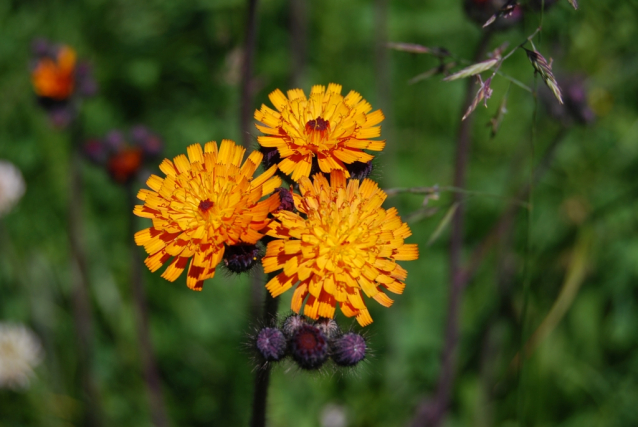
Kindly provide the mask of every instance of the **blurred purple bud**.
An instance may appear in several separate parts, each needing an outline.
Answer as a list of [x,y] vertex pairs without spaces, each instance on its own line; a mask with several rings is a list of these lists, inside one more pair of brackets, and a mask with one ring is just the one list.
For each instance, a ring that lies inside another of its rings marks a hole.
[[124,136],[121,131],[117,130],[113,130],[108,133],[104,139],[104,144],[107,150],[112,153],[116,153],[122,150],[126,145]]
[[96,139],[92,139],[87,141],[82,148],[82,152],[88,160],[95,164],[100,166],[106,164],[107,159],[107,155],[106,150],[103,144],[100,140]]
[[35,38],[32,43],[32,51],[34,55],[39,57],[46,56],[50,56],[51,46],[47,39],[41,38]]

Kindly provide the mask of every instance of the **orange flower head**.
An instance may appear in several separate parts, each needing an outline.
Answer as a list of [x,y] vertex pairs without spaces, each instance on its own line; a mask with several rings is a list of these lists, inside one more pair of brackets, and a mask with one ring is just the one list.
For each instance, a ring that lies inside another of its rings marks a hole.
[[309,177],[315,161],[321,172],[328,173],[335,170],[343,171],[346,178],[350,176],[344,164],[351,164],[356,161],[367,163],[374,157],[362,150],[381,151],[385,145],[384,141],[370,139],[380,136],[381,127],[377,125],[385,118],[380,109],[371,113],[372,107],[359,93],[351,91],[344,98],[341,94],[342,86],[332,83],[326,88],[320,85],[314,86],[308,99],[301,89],[288,90],[288,98],[278,89],[268,96],[277,111],[263,105],[260,110],[255,111],[254,117],[262,124],[256,124],[257,128],[266,135],[257,137],[260,145],[266,148],[276,148],[281,158],[279,169],[297,182],[303,177]]
[[200,144],[190,145],[187,150],[188,156],[179,155],[172,161],[166,159],[159,165],[166,178],[153,175],[146,181],[151,190],[141,189],[137,197],[145,203],[135,207],[134,212],[138,216],[152,219],[153,226],[135,233],[136,244],[143,246],[148,254],[145,264],[153,273],[172,257],[174,257],[161,276],[172,282],[179,277],[191,259],[187,275],[187,286],[194,290],[201,290],[205,280],[213,277],[217,266],[223,257],[226,245],[255,244],[263,235],[260,231],[269,224],[268,214],[276,211],[280,203],[278,193],[260,201],[262,197],[271,194],[282,182],[276,175],[275,165],[254,179],[254,174],[262,159],[262,154],[255,150],[242,165],[245,149],[229,140],[223,140],[219,149],[216,142],[207,143],[203,151]]
[[74,50],[67,46],[62,46],[58,52],[56,58],[46,57],[40,59],[32,73],[32,83],[35,91],[38,96],[59,100],[64,100],[70,97],[74,90],[75,82],[76,54]]
[[362,298],[363,294],[374,299],[382,305],[388,307],[394,302],[384,293],[383,288],[398,294],[403,292],[407,271],[395,262],[418,259],[418,245],[404,243],[404,239],[411,235],[408,225],[402,222],[394,207],[386,210],[381,207],[387,195],[370,179],[346,181],[343,171],[333,171],[330,176],[330,184],[323,174],[315,174],[312,183],[309,178],[302,177],[299,182],[300,195],[294,194],[295,207],[300,212],[281,211],[274,214],[275,220],[269,225],[267,235],[277,238],[268,244],[266,254],[262,261],[266,274],[283,268],[283,271],[269,281],[266,287],[274,298],[297,284],[290,307],[299,314],[303,301],[307,298],[303,314],[314,319],[321,317],[333,318],[338,302],[343,313],[349,317],[355,316],[361,326],[371,324],[372,319]]

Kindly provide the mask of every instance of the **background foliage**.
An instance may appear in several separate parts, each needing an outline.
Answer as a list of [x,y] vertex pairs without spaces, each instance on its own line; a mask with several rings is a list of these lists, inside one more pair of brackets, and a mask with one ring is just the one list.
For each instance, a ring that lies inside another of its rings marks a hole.
[[[459,367],[448,426],[622,426],[638,424],[638,312],[636,308],[638,251],[635,172],[638,165],[637,68],[638,2],[584,1],[576,12],[564,0],[545,14],[538,49],[553,60],[557,75],[577,74],[584,77],[590,105],[598,116],[595,125],[569,128],[548,171],[534,189],[529,252],[524,209],[520,209],[514,234],[487,258],[464,296]],[[82,414],[71,308],[67,222],[69,135],[53,129],[35,104],[28,73],[31,40],[40,36],[69,44],[93,64],[101,93],[84,104],[82,116],[87,136],[101,136],[111,129],[144,123],[166,139],[166,158],[183,152],[188,144],[228,138],[239,141],[239,70],[246,9],[245,1],[96,0],[39,2],[7,0],[0,3],[0,157],[18,165],[25,176],[28,191],[16,209],[0,221],[0,319],[29,323],[44,342],[46,358],[28,392],[0,391],[0,426],[75,426]],[[464,82],[443,83],[438,76],[411,86],[408,79],[438,64],[433,57],[377,49],[386,25],[388,40],[443,47],[468,59],[480,37],[479,29],[465,18],[460,1],[393,1],[381,15],[378,2],[328,0],[308,3],[306,66],[299,83],[307,92],[312,84],[342,83],[346,91],[354,89],[387,114],[383,132],[389,143],[373,175],[384,187],[446,185],[452,181],[455,134],[461,115]],[[389,310],[370,303],[375,322],[367,329],[374,354],[365,365],[345,375],[328,372],[310,375],[285,365],[274,369],[269,406],[271,426],[317,426],[328,404],[344,409],[350,426],[399,426],[407,423],[421,399],[433,393],[439,372],[447,292],[447,230],[432,246],[425,245],[450,205],[450,193],[443,192],[433,215],[410,223],[422,257],[405,265],[409,272],[406,291]],[[246,425],[249,416],[253,366],[244,344],[250,331],[249,278],[218,274],[199,294],[187,290],[183,277],[173,284],[145,271],[150,308],[152,334],[173,426]],[[91,278],[96,373],[107,425],[138,426],[150,425],[140,366],[129,282],[130,266],[127,195],[102,171],[86,163],[83,212]],[[494,139],[486,125],[509,86],[504,79],[496,79],[489,107],[476,110],[468,182],[469,190],[511,197],[528,179],[532,142],[537,159],[560,129],[559,123],[543,111],[541,103],[534,125],[534,96],[513,86],[509,89],[508,114]],[[289,2],[265,0],[259,4],[255,108],[266,101],[270,90],[290,88],[292,74]],[[544,319],[559,295],[576,255],[587,270],[565,316],[538,346],[520,376],[507,369],[522,343]],[[506,206],[504,198],[468,197],[466,249],[475,248]],[[495,37],[492,48],[507,40],[517,45],[538,26],[540,14],[529,13],[522,24]],[[505,63],[502,71],[534,87],[533,69],[521,50]],[[403,194],[392,199],[404,218],[420,208],[422,197]],[[525,319],[523,284],[527,277],[530,289]],[[290,295],[285,295],[281,307],[288,307]]]

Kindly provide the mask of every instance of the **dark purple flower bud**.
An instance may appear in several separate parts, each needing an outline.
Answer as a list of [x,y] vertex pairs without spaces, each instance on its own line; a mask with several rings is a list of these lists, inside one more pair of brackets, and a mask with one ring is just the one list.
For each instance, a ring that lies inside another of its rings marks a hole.
[[296,314],[292,314],[286,318],[283,323],[282,326],[283,333],[289,338],[293,336],[301,326],[306,325],[307,323],[303,316]]
[[41,57],[50,55],[51,48],[50,44],[46,39],[42,38],[36,38],[32,43],[32,51],[35,56]]
[[104,139],[104,144],[108,151],[112,153],[116,153],[120,151],[125,148],[126,142],[123,133],[118,130],[113,130],[108,133]]
[[281,160],[281,158],[277,148],[271,147],[266,147],[260,146],[259,151],[264,155],[262,162],[265,169],[268,169],[275,165],[278,165]]
[[97,165],[105,165],[107,160],[107,155],[106,150],[104,146],[100,140],[96,139],[91,139],[86,142],[82,148],[82,152],[88,160]]
[[327,359],[328,355],[328,348],[326,336],[317,327],[307,324],[305,324],[298,328],[290,340],[290,349],[292,357],[302,369],[313,370],[320,368]]
[[262,329],[261,329],[257,335],[255,342],[256,348],[261,357],[268,362],[274,362],[285,358],[287,345],[284,335],[280,329],[267,327]]
[[141,145],[144,140],[150,136],[151,136],[151,133],[147,127],[142,125],[137,125],[132,128],[130,132],[131,136],[133,142],[139,145]]
[[341,335],[341,331],[338,325],[334,319],[324,318],[319,318],[313,325],[318,328],[328,339],[332,339],[337,337],[337,336]]
[[356,161],[350,164],[345,164],[346,168],[350,174],[350,179],[354,179],[361,180],[368,177],[373,170],[373,166],[372,161],[366,162],[362,162]]
[[280,199],[280,204],[277,210],[278,211],[284,210],[293,212],[292,211],[295,209],[293,196],[291,190],[281,187],[274,190],[278,192]]
[[256,245],[244,244],[226,246],[223,258],[224,263],[229,270],[234,273],[241,273],[250,270],[257,262],[259,258],[259,250]]
[[76,73],[76,78],[77,90],[78,94],[84,97],[90,97],[96,95],[98,88],[97,84],[93,76],[93,72],[92,67],[89,63],[85,62],[80,62],[76,68],[75,75]]
[[365,340],[361,335],[354,333],[348,333],[333,341],[331,347],[331,356],[333,360],[337,365],[345,367],[354,366],[360,362],[365,358],[367,347]]

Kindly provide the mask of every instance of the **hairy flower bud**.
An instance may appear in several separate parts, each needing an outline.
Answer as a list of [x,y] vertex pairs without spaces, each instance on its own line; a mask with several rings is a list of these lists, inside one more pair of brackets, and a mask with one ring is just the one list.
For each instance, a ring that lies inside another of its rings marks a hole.
[[284,358],[286,354],[286,340],[281,330],[274,328],[267,327],[260,330],[256,337],[255,344],[257,351],[264,360],[270,362],[278,361]]
[[282,330],[286,337],[292,337],[297,331],[300,327],[307,324],[307,323],[303,316],[296,314],[292,314],[287,317],[284,321],[282,325]]
[[331,356],[333,360],[337,365],[345,367],[354,366],[360,362],[365,358],[367,347],[365,340],[361,335],[354,333],[348,333],[333,341],[331,348]]
[[332,339],[338,337],[342,333],[338,325],[334,319],[326,318],[319,318],[313,325],[318,328],[328,339]]
[[305,324],[298,328],[298,329],[292,337],[290,341],[290,346],[291,354],[293,358],[301,368],[309,370],[314,370],[321,367],[328,357],[328,348],[326,336],[317,327],[307,324]]
[[256,245],[246,244],[240,244],[238,245],[230,245],[226,246],[223,258],[225,264],[228,269],[229,270],[234,273],[241,273],[249,270],[256,264],[259,257],[259,250]]
[[372,161],[364,162],[356,161],[350,164],[346,164],[346,168],[350,174],[350,179],[355,179],[362,180],[368,177],[373,170],[373,166]]
[[292,195],[292,191],[283,187],[280,187],[274,190],[278,192],[280,199],[280,205],[278,211],[284,210],[289,211],[294,211],[294,200]]

